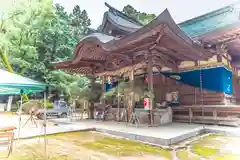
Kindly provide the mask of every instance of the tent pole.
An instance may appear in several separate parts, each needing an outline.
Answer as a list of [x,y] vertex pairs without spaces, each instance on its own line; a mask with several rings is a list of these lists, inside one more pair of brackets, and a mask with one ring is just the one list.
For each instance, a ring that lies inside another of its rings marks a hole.
[[20,135],[21,123],[21,117],[22,111],[23,97],[23,90],[21,90],[20,93],[20,101],[19,114],[19,119],[18,132],[18,141],[20,139]]
[[44,129],[44,155],[46,160],[47,158],[47,140],[46,137],[47,139],[46,134],[46,115],[47,117],[46,113],[46,109],[47,103],[46,104],[47,96],[47,88],[46,91],[44,93],[44,121],[43,125]]

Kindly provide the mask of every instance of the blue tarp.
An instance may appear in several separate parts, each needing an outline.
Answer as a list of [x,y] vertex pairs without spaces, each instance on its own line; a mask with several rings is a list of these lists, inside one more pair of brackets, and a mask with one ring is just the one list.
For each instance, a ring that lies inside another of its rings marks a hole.
[[105,83],[105,90],[106,92],[113,88],[115,88],[117,86],[118,82],[113,82],[109,83]]
[[177,73],[167,72],[162,72],[157,74],[162,74],[166,76],[167,77],[174,79],[184,84],[187,84],[194,87],[200,87],[200,73],[202,76],[202,88],[205,89],[219,92],[223,92],[227,94],[231,94],[233,93],[232,86],[232,72],[228,70],[224,67],[215,67],[217,68],[212,68],[197,70],[190,71],[186,72]]
[[[188,71],[179,73],[167,72],[154,73],[154,76],[161,75],[161,74],[167,77],[174,79],[179,82],[185,84],[195,87],[200,88],[200,72],[202,76],[202,88],[205,89],[214,91],[219,92],[223,92],[227,94],[231,94],[233,93],[232,86],[232,72],[228,70],[224,67],[217,67],[215,68],[209,68],[205,69]],[[107,83],[106,84],[106,91],[117,86],[117,82],[112,82],[111,84]]]

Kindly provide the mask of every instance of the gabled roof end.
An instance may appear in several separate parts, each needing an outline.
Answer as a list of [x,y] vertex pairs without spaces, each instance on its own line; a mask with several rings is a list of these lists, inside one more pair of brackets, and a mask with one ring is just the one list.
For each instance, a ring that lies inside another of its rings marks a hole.
[[114,14],[118,14],[116,15],[119,16],[129,21],[138,25],[144,25],[136,19],[131,17],[130,17],[122,12],[113,7],[107,3],[105,1],[105,7],[106,5],[109,9],[109,13],[110,12]]

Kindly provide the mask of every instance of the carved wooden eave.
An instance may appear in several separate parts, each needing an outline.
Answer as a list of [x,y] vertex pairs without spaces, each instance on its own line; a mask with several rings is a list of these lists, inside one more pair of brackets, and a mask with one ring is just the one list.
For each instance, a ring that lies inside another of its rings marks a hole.
[[[182,61],[192,61],[204,59],[212,55],[199,47],[196,48],[196,44],[187,36],[184,33],[175,23],[167,10],[166,10],[150,23],[138,30],[123,38],[119,39],[99,33],[96,33],[86,37],[80,41],[76,48],[76,52],[73,59],[64,63],[53,64],[56,69],[64,69],[69,68],[69,71],[84,74],[91,74],[100,75],[109,74],[114,75],[133,69],[131,68],[138,69],[146,67],[146,61],[149,55],[152,55],[153,66],[160,67],[165,66],[172,69]],[[85,70],[78,69],[82,67]],[[90,63],[94,61],[96,63]]]
[[[225,57],[225,59],[229,59],[229,60],[234,68],[235,67],[239,68],[240,61],[238,60],[240,56],[239,51],[240,53],[240,31],[239,26],[240,28],[240,23],[235,23],[237,24],[234,24],[224,28],[218,30],[204,35],[200,37],[201,39],[201,40],[213,45],[220,46],[224,45],[225,47],[223,51],[216,48],[216,53],[217,55],[225,53],[227,53],[228,57]],[[227,55],[222,55],[223,57]],[[230,61],[235,60],[232,62]]]
[[87,75],[92,75],[96,69],[97,70],[103,72],[104,70],[104,68],[103,61],[94,61],[96,60],[88,61],[90,60],[86,61],[82,60],[77,63],[75,63],[72,61],[68,61],[56,63],[53,63],[54,67],[60,69],[68,71],[66,72],[75,73],[81,73]]
[[219,44],[226,44],[230,43],[235,40],[240,38],[240,29],[238,28],[234,28],[236,29],[233,29],[226,31],[222,34],[215,34],[215,36],[212,35],[211,38],[207,38],[209,37],[207,35],[205,39],[204,37],[204,40],[210,42],[208,43]]

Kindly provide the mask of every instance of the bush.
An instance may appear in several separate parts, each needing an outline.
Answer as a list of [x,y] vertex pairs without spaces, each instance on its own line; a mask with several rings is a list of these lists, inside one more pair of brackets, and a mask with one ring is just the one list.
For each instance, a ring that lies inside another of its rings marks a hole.
[[[53,107],[53,103],[48,101],[47,99],[46,106],[47,109],[52,109]],[[44,100],[40,100],[42,108],[44,108]]]
[[38,100],[29,100],[29,101],[24,103],[22,107],[24,113],[29,113],[31,109],[37,110],[41,108],[42,108],[42,103]]
[[[36,111],[44,107],[44,100],[30,100],[27,102],[23,103],[23,108],[22,106],[23,112],[28,114],[32,108],[35,112]],[[47,109],[52,109],[53,107],[53,103],[52,103],[48,101],[47,102]]]
[[53,107],[53,103],[49,102],[47,102],[47,109],[52,109]]

